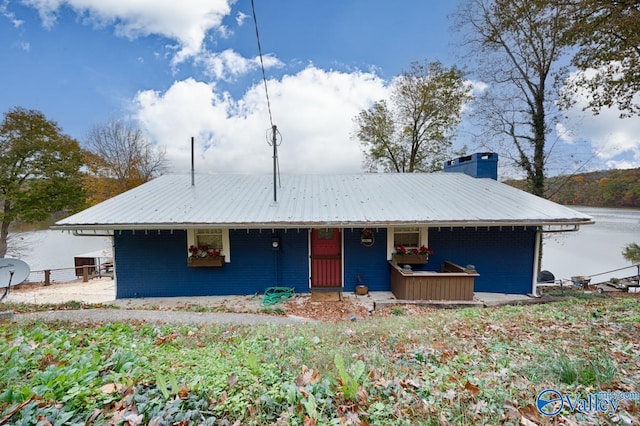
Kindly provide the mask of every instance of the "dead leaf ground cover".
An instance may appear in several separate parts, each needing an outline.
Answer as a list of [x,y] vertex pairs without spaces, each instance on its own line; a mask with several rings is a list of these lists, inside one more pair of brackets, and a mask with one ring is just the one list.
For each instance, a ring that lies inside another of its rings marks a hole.
[[535,397],[544,389],[552,388],[573,396],[602,391],[621,391],[633,396],[640,392],[640,305],[636,298],[591,297],[540,305],[486,309],[422,310],[417,314],[406,308],[392,308],[366,321],[345,321],[294,326],[179,326],[126,323],[87,325],[63,323],[0,323],[0,424],[30,424],[197,425],[267,424],[290,425],[351,424],[356,425],[479,424],[637,424],[640,419],[640,401],[622,400],[612,417],[602,413],[572,411],[567,407],[550,419],[538,413]]

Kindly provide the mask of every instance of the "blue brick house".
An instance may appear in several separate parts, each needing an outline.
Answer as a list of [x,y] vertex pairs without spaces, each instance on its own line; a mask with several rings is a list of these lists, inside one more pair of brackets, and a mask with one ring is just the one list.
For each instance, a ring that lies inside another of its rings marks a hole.
[[426,263],[412,265],[414,271],[439,272],[445,261],[476,267],[474,291],[524,294],[534,292],[541,233],[576,230],[580,225],[593,223],[589,216],[497,182],[497,154],[473,154],[447,162],[444,172],[425,174],[283,175],[274,201],[273,181],[269,176],[229,175],[165,175],[56,223],[54,228],[72,231],[78,235],[112,235],[117,298],[255,294],[273,286],[293,287],[298,292],[329,290],[351,292],[361,283],[371,291],[389,291],[393,259],[399,246],[410,249],[425,246],[433,251]]

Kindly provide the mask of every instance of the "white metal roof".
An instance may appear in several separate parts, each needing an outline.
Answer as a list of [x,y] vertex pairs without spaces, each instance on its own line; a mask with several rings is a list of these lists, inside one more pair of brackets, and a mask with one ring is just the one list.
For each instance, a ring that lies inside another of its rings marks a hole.
[[278,193],[278,203],[273,203],[273,182],[271,176],[242,175],[195,175],[195,185],[191,186],[191,175],[165,175],[56,223],[55,228],[98,230],[135,229],[179,229],[203,227],[259,228],[288,228],[304,226],[375,226],[413,224],[426,224],[430,226],[533,225],[565,225],[593,223],[589,216],[490,179],[476,179],[460,173],[407,174],[313,175],[283,175]]

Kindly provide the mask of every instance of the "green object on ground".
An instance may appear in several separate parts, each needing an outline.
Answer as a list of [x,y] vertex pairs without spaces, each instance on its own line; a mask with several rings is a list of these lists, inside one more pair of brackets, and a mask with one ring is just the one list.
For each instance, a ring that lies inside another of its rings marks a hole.
[[282,301],[288,300],[294,296],[294,288],[286,287],[270,287],[265,290],[262,302],[262,305],[269,306],[274,305]]

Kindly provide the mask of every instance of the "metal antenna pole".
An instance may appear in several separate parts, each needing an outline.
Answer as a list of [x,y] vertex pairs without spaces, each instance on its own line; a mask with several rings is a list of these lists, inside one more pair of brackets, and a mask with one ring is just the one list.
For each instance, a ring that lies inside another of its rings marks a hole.
[[273,156],[273,179],[274,203],[277,203],[277,126],[272,124],[272,134]]
[[195,174],[194,155],[194,138],[192,135],[191,140],[191,186],[195,186]]

